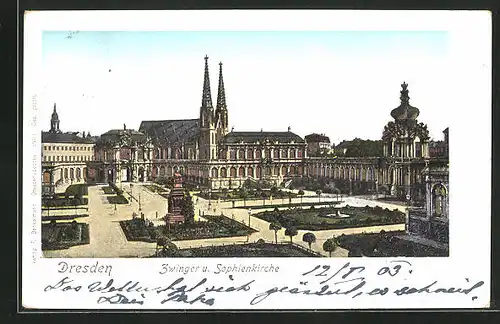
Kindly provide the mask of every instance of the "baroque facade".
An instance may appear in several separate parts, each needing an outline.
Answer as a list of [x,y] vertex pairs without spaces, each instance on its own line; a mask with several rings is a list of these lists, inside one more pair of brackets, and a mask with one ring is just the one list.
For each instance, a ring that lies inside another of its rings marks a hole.
[[219,63],[219,77],[216,106],[212,103],[208,59],[205,55],[202,99],[198,117],[191,119],[142,121],[138,130],[126,128],[110,130],[87,144],[93,147],[92,161],[80,161],[86,168],[84,173],[87,182],[146,182],[161,178],[172,177],[176,172],[180,173],[186,183],[212,189],[240,187],[245,181],[265,181],[271,184],[279,185],[295,177],[311,177],[325,179],[326,181],[349,186],[349,193],[364,192],[384,192],[412,202],[424,204],[426,195],[426,182],[422,171],[436,159],[429,156],[429,133],[425,124],[418,121],[419,109],[409,105],[408,85],[403,82],[400,98],[401,104],[391,111],[392,120],[383,128],[382,139],[384,145],[383,156],[365,157],[308,157],[307,140],[292,132],[290,127],[284,132],[269,132],[263,131],[241,132],[228,129],[228,109],[223,78],[222,63]]
[[152,181],[158,178],[171,177],[178,171],[182,174],[186,182],[215,189],[222,188],[238,188],[248,179],[257,181],[265,180],[278,185],[287,177],[304,175],[304,160],[306,156],[306,142],[299,136],[293,133],[290,128],[285,132],[238,132],[228,129],[228,110],[223,78],[222,63],[219,63],[219,78],[217,100],[215,108],[212,101],[208,61],[207,55],[205,59],[202,100],[198,119],[143,121],[137,131],[131,129],[111,130],[103,135],[96,143],[96,163],[90,179],[95,182],[118,181]]
[[95,138],[84,132],[80,136],[78,132],[62,132],[59,127],[60,122],[55,103],[51,117],[49,132],[42,132],[42,195],[52,195],[57,187],[77,183],[82,183],[87,181],[88,171],[87,164],[93,160]]
[[425,124],[417,120],[420,112],[418,108],[409,105],[409,93],[407,84],[403,82],[400,98],[401,102],[399,106],[391,111],[391,117],[395,120],[388,122],[382,133],[383,149],[383,157],[348,157],[326,158],[310,158],[306,160],[306,174],[316,178],[322,178],[336,182],[348,182],[349,192],[356,188],[363,187],[363,192],[369,191],[376,192],[382,191],[396,197],[406,200],[411,204],[421,205],[425,203],[426,195],[425,177],[422,173],[426,166],[447,161],[447,157],[439,159],[429,157],[429,132]]

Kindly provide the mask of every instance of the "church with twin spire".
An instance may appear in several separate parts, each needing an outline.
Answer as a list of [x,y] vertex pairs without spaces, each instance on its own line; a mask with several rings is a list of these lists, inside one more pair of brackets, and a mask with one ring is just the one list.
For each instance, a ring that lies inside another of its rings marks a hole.
[[187,181],[214,189],[239,187],[247,180],[266,180],[273,184],[278,184],[291,175],[302,175],[304,171],[304,159],[307,151],[304,139],[288,130],[281,132],[237,132],[228,129],[228,120],[229,116],[223,77],[223,63],[219,63],[218,89],[215,108],[212,100],[208,56],[205,56],[204,74],[201,105],[199,111],[199,117],[195,119],[167,120],[154,120],[142,121],[137,131],[125,128],[111,130],[101,135],[95,146],[96,166],[97,170],[89,177],[94,177],[96,182],[105,181],[151,181],[159,178],[170,177],[177,171],[181,172]]

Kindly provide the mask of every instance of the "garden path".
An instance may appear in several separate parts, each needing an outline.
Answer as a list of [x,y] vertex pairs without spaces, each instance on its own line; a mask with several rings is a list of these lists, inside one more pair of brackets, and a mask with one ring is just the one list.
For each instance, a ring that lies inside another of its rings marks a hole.
[[[166,199],[158,194],[151,192],[141,185],[133,185],[132,192],[129,184],[123,184],[125,195],[129,200],[129,204],[115,205],[109,204],[101,189],[104,186],[92,186],[88,187],[89,211],[89,217],[78,219],[78,221],[89,223],[90,244],[70,248],[65,250],[49,251],[44,251],[44,257],[144,257],[153,255],[156,247],[155,243],[127,241],[119,225],[119,221],[129,219],[134,211],[138,213],[139,202],[129,197],[130,193],[135,197],[141,196],[141,210],[147,219],[155,220],[157,211],[159,219],[165,214],[167,207]],[[323,242],[334,235],[351,234],[366,232],[395,231],[404,229],[404,224],[399,225],[392,225],[317,231],[313,231],[317,239],[310,247],[325,256],[329,254],[323,251],[322,246]],[[222,212],[230,218],[234,214],[235,220],[248,224],[248,209],[232,208],[232,203],[211,201],[210,212],[208,210],[208,200],[194,196],[195,213],[198,218],[198,211],[218,215]],[[231,238],[221,238],[185,241],[176,241],[175,244],[180,248],[243,243],[247,241],[247,237],[233,237]],[[250,216],[250,226],[259,231],[248,236],[248,242],[255,242],[262,238],[267,242],[273,242],[275,238],[274,231],[269,230],[269,223],[256,217]],[[341,206],[348,204],[352,206],[379,206],[383,208],[398,209],[404,211],[405,207],[356,197],[343,197]],[[298,235],[293,238],[293,242],[308,248],[308,244],[302,241],[302,235],[308,231],[299,230]],[[253,212],[262,211],[257,207],[262,206],[262,200],[246,202],[248,207],[252,207]],[[339,247],[331,256],[346,257],[348,251]],[[289,237],[284,235],[285,229],[281,229],[277,234],[279,242],[289,241]],[[301,202],[318,202],[319,198],[315,197],[303,197]],[[336,197],[320,197],[321,201],[336,201]],[[271,204],[282,204],[282,199],[274,199]],[[291,202],[296,203],[300,202],[300,198],[293,198]],[[235,206],[244,205],[241,200]],[[305,194],[313,195],[312,191]],[[266,204],[271,203],[267,199]]]

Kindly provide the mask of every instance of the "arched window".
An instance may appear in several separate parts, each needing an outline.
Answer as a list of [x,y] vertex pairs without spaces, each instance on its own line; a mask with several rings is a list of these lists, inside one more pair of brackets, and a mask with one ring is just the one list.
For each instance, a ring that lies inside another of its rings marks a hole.
[[221,168],[220,171],[220,175],[222,178],[226,178],[227,177],[227,173],[226,168]]
[[234,149],[230,149],[230,160],[236,160],[236,150]]
[[236,177],[236,169],[235,167],[231,167],[230,172],[230,177]]
[[244,167],[240,167],[239,170],[239,175],[238,173],[239,177],[244,177],[245,175],[245,169]]
[[274,159],[279,159],[279,149],[274,149],[273,154],[274,154],[273,158],[274,156]]
[[432,191],[432,215],[435,217],[447,217],[448,213],[448,209],[447,192],[446,188],[441,184],[436,184],[438,185],[435,185]]
[[288,171],[286,166],[282,166],[282,170],[281,175],[284,176],[288,175]]
[[243,160],[245,159],[245,151],[244,149],[240,149],[238,155],[238,159]]
[[262,173],[261,171],[261,167],[259,166],[256,167],[256,172],[255,177],[257,178],[261,178]]
[[254,171],[252,167],[248,167],[247,172],[247,176],[249,177],[253,177],[254,175],[253,176]]
[[285,158],[284,159],[288,158],[288,151],[285,149],[283,149],[281,153],[281,158]]
[[45,184],[49,184],[50,182],[50,173],[48,172],[44,172],[43,175],[43,183]]
[[247,159],[252,160],[254,159],[253,149],[248,149],[247,152]]
[[261,150],[259,149],[258,148],[255,152],[255,159],[260,159],[261,157]]
[[302,158],[303,156],[303,151],[302,150],[298,150],[297,153],[298,158]]
[[292,159],[296,157],[295,154],[296,150],[295,152],[295,149],[291,149],[290,152],[290,158],[292,158]]

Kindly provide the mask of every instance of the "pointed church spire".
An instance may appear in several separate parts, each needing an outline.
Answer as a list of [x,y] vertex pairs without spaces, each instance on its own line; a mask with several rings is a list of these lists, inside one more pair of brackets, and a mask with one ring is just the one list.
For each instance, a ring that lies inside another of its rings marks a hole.
[[56,109],[56,103],[54,103],[53,112],[51,118],[51,125],[50,132],[53,133],[58,133],[60,132],[59,127],[59,123],[60,123]]
[[217,110],[227,110],[225,93],[224,85],[222,69],[222,62],[219,63],[220,68],[219,77],[218,91],[217,102]]
[[206,108],[211,109],[213,108],[212,101],[210,85],[209,73],[208,64],[208,57],[207,54],[204,59],[205,59],[204,83],[203,85],[202,104],[202,108]]

